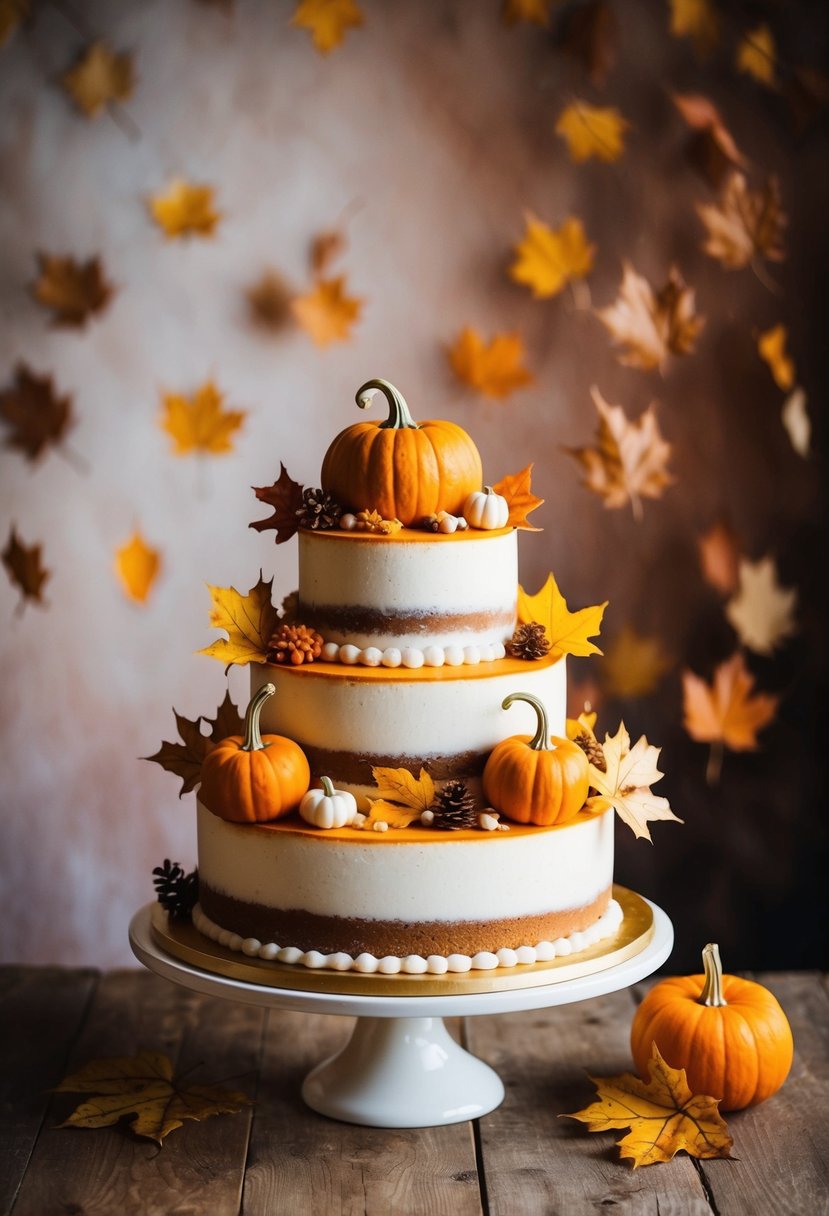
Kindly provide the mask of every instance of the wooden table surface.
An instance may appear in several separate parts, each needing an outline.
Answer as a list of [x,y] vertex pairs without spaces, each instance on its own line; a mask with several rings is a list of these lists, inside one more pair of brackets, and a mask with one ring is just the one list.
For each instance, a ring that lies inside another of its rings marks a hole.
[[[268,1011],[199,995],[141,970],[118,970],[0,967],[0,1214],[19,1216],[217,1216],[437,1214],[441,1216],[608,1213],[689,1216],[829,1213],[829,994],[826,977],[815,973],[775,973],[755,976],[775,992],[792,1022],[796,1049],[793,1071],[781,1092],[757,1108],[728,1116],[736,1159],[696,1162],[682,1154],[671,1163],[634,1170],[617,1158],[614,1135],[595,1135],[558,1115],[583,1108],[594,1095],[585,1070],[601,1076],[631,1069],[627,1038],[634,1006],[648,986],[546,1011],[456,1020],[449,1025],[469,1049],[497,1068],[507,1088],[504,1104],[482,1120],[442,1128],[390,1131],[339,1124],[310,1112],[299,1097],[306,1071],[347,1040],[352,1019]],[[72,1069],[100,1056],[132,1054],[143,1048],[166,1052],[194,1081],[223,1082],[248,1091],[256,1103],[244,1113],[187,1124],[169,1135],[162,1149],[120,1127],[92,1130],[56,1128],[81,1098],[48,1092]]]

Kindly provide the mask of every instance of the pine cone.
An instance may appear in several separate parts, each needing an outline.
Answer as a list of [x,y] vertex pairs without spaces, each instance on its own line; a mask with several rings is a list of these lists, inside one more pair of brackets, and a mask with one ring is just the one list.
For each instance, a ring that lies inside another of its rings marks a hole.
[[316,530],[328,530],[336,527],[343,510],[341,506],[328,494],[318,488],[305,488],[303,492],[303,506],[296,512],[300,525]]
[[270,638],[268,650],[268,661],[278,663],[289,663],[296,665],[313,662],[321,653],[324,641],[321,635],[314,630],[304,625],[283,624]]
[[180,865],[165,858],[163,866],[153,868],[153,882],[156,889],[158,902],[167,910],[173,919],[189,920],[193,908],[198,899],[198,871],[194,870],[190,874],[186,874]]
[[607,769],[607,764],[601,744],[592,732],[585,729],[580,732],[573,740],[586,754],[589,762],[595,766],[599,771],[605,773]]
[[436,800],[432,808],[434,815],[432,827],[447,830],[460,830],[478,827],[478,811],[475,797],[468,790],[464,781],[457,779],[448,781],[436,795]]
[[543,657],[549,652],[551,644],[548,639],[543,625],[536,623],[526,623],[518,626],[506,648],[509,655],[516,658],[527,660],[537,660]]

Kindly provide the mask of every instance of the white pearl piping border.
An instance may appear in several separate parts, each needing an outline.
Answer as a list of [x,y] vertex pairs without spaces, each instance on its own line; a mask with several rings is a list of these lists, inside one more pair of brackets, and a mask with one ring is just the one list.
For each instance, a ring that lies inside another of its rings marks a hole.
[[351,970],[366,974],[430,974],[437,975],[529,965],[575,954],[616,933],[623,920],[622,907],[612,898],[604,914],[584,931],[577,931],[568,936],[514,949],[505,948],[495,952],[480,952],[471,957],[463,954],[395,957],[389,956],[378,958],[366,952],[354,957],[345,953],[324,954],[315,950],[304,952],[296,947],[280,947],[274,943],[263,944],[257,938],[246,938],[220,927],[207,917],[198,903],[193,909],[192,920],[197,930],[220,945],[253,958],[304,966],[311,969]]
[[323,645],[320,657],[327,662],[337,662],[347,665],[361,665],[369,667],[410,668],[474,665],[483,662],[491,662],[504,658],[507,653],[502,642],[467,646],[451,645],[446,647],[431,645],[424,648],[409,647],[401,648],[392,647],[382,650],[377,647],[361,648],[351,644],[340,645],[329,641]]

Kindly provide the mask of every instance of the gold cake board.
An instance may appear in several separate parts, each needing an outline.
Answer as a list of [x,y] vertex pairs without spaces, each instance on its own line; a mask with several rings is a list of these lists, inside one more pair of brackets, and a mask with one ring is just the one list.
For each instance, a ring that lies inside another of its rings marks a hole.
[[536,964],[440,976],[399,974],[385,975],[325,970],[248,958],[215,943],[197,931],[190,922],[172,920],[158,903],[152,907],[152,933],[157,944],[170,955],[194,967],[235,980],[271,988],[332,994],[378,996],[441,996],[496,992],[545,986],[584,977],[618,965],[639,954],[652,940],[654,932],[654,914],[647,901],[629,889],[614,884],[613,896],[622,908],[624,916],[619,930],[613,935],[580,952],[576,958],[567,956]]

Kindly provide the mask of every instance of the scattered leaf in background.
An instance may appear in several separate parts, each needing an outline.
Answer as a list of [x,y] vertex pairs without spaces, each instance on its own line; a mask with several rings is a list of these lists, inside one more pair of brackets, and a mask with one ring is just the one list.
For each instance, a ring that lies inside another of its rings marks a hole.
[[551,572],[545,583],[537,593],[530,595],[519,584],[518,593],[518,618],[520,623],[538,623],[544,626],[547,637],[551,644],[550,655],[554,657],[569,654],[582,657],[603,652],[588,638],[599,635],[604,611],[609,601],[570,612]]
[[703,535],[698,538],[698,550],[703,576],[707,583],[724,596],[730,596],[736,590],[739,580],[740,548],[737,538],[732,529],[722,521],[718,521]]
[[555,132],[566,141],[570,158],[575,163],[582,163],[592,157],[607,163],[613,163],[623,155],[625,134],[630,125],[617,109],[610,107],[597,107],[583,101],[576,100],[567,106],[560,115],[555,126]]
[[795,370],[794,363],[785,350],[787,339],[787,326],[779,324],[760,334],[757,343],[759,354],[768,366],[775,381],[779,388],[785,392],[791,390],[795,383]]
[[297,532],[299,525],[299,512],[303,506],[303,487],[289,476],[284,464],[280,461],[280,476],[271,487],[252,487],[258,500],[273,508],[273,514],[265,519],[251,522],[248,526],[260,532],[271,529],[276,531],[275,543],[279,544],[288,540]]
[[574,1114],[564,1116],[585,1123],[591,1133],[630,1128],[629,1133],[618,1142],[621,1157],[632,1160],[634,1167],[669,1161],[681,1150],[696,1158],[730,1157],[733,1142],[718,1108],[719,1100],[707,1095],[693,1095],[687,1084],[685,1070],[670,1068],[654,1043],[647,1082],[630,1073],[609,1077],[589,1077],[597,1088],[597,1100],[590,1106]]
[[200,780],[202,763],[206,755],[213,749],[215,741],[201,731],[202,716],[192,721],[187,719],[173,708],[177,727],[181,742],[163,741],[156,754],[142,758],[148,761],[157,763],[165,770],[182,779],[182,785],[179,794],[179,798],[193,790]]
[[299,0],[291,20],[292,25],[308,30],[316,49],[322,54],[327,54],[342,43],[349,28],[362,26],[364,22],[364,15],[354,0]]
[[730,167],[746,168],[746,160],[723,121],[717,108],[710,99],[700,94],[672,94],[673,100],[679,112],[694,135],[689,148],[689,157],[715,187],[719,187]]
[[596,247],[588,242],[581,220],[569,216],[556,231],[529,213],[526,217],[526,230],[523,240],[515,247],[516,259],[508,271],[515,282],[528,286],[536,299],[554,297],[571,281],[586,277],[592,269]]
[[336,341],[350,340],[352,327],[359,318],[363,303],[362,299],[347,296],[345,288],[345,275],[330,279],[318,279],[312,291],[293,300],[292,307],[295,316],[317,346],[324,346]]
[[684,727],[693,740],[712,744],[706,771],[706,779],[709,785],[717,784],[720,774],[724,747],[740,752],[757,750],[757,733],[769,724],[776,715],[779,697],[764,693],[753,693],[754,677],[746,668],[742,653],[737,651],[731,658],[716,667],[711,686],[688,669],[682,672],[683,692]]
[[502,7],[502,18],[505,24],[511,26],[523,22],[535,24],[544,27],[549,26],[552,0],[504,0]]
[[27,16],[30,9],[30,0],[0,0],[0,48],[4,45]]
[[219,1086],[183,1085],[181,1078],[174,1078],[172,1060],[162,1053],[143,1051],[134,1056],[93,1060],[60,1082],[53,1092],[96,1095],[81,1104],[60,1127],[95,1128],[113,1125],[126,1115],[135,1115],[129,1124],[135,1134],[161,1143],[167,1135],[188,1120],[200,1121],[216,1115],[236,1113],[252,1103],[246,1094]]
[[208,585],[213,605],[210,615],[210,626],[227,631],[228,639],[219,639],[198,652],[228,664],[266,663],[271,638],[279,624],[278,612],[271,602],[272,579],[265,583],[261,573],[257,584],[244,596],[233,587],[225,588]]
[[757,654],[770,656],[780,643],[797,632],[794,617],[798,599],[796,589],[783,587],[779,584],[774,560],[767,556],[756,563],[742,558],[739,565],[739,584],[736,593],[725,607],[726,617],[737,633],[742,644]]
[[0,556],[11,583],[22,594],[18,611],[22,611],[29,600],[44,606],[42,591],[45,583],[51,576],[51,572],[43,567],[41,558],[42,544],[27,546],[17,535],[15,525],[12,524],[6,545]]
[[507,500],[509,508],[508,526],[535,532],[543,530],[528,522],[527,517],[530,513],[543,504],[545,500],[533,494],[531,488],[532,462],[518,473],[506,476],[492,487],[495,492]]
[[606,0],[588,0],[564,10],[558,36],[558,44],[561,49],[581,62],[587,74],[588,79],[595,87],[602,87],[615,66],[617,57],[618,28],[613,10]]
[[628,698],[647,696],[655,691],[663,675],[672,668],[673,663],[659,638],[640,634],[630,625],[625,624],[614,638],[607,646],[602,667],[602,682],[607,695]]
[[521,337],[513,333],[496,334],[487,344],[473,327],[466,326],[448,351],[450,365],[459,379],[485,396],[500,399],[509,395],[514,391],[533,382],[533,377],[522,364],[525,353]]
[[102,41],[97,41],[88,47],[74,67],[62,76],[63,87],[79,109],[88,117],[95,117],[102,113],[109,103],[125,101],[132,95],[135,83],[132,54],[126,53],[116,53]]
[[14,382],[0,392],[0,417],[9,428],[4,443],[6,447],[20,449],[30,461],[36,461],[50,445],[60,445],[66,432],[73,424],[71,395],[60,396],[54,386],[51,376],[38,376],[21,362],[16,368]]
[[793,117],[798,135],[804,133],[815,119],[829,104],[829,77],[818,70],[807,66],[796,66],[787,77],[784,83],[784,94]]
[[721,33],[720,18],[712,0],[670,0],[671,19],[669,32],[675,37],[687,37],[692,40],[696,53],[704,59],[719,45]]
[[736,53],[736,66],[739,71],[749,75],[759,82],[772,88],[776,87],[775,71],[776,67],[776,48],[774,39],[769,26],[765,23],[746,34],[739,44]]
[[331,263],[343,255],[347,247],[347,242],[343,233],[337,230],[329,230],[316,235],[312,242],[310,253],[310,266],[312,274],[316,277],[324,276],[330,268]]
[[729,177],[723,189],[719,204],[697,204],[697,211],[707,231],[707,239],[701,248],[727,268],[736,269],[749,265],[757,255],[772,261],[782,261],[785,255],[782,243],[782,231],[788,221],[781,209],[779,184],[775,176],[770,177],[761,192],[748,191],[745,175],[734,171]]
[[113,292],[113,286],[106,281],[102,264],[97,256],[83,262],[76,261],[73,257],[38,253],[38,277],[33,286],[33,294],[38,303],[52,311],[54,325],[83,327],[90,316],[100,312],[105,308]]
[[265,270],[257,282],[247,290],[246,295],[252,319],[261,327],[271,332],[277,332],[286,327],[293,318],[291,303],[293,293],[284,278],[277,271]]
[[649,744],[645,736],[641,736],[631,749],[629,734],[622,722],[615,736],[606,735],[601,747],[605,765],[604,770],[591,762],[589,768],[591,789],[597,790],[597,795],[588,799],[586,808],[600,814],[612,806],[620,818],[634,833],[635,837],[652,841],[647,824],[657,821],[683,822],[673,813],[667,798],[653,795],[650,789],[664,774],[656,767],[661,749]]
[[162,394],[163,411],[159,425],[173,438],[173,453],[179,457],[194,452],[217,455],[233,451],[233,437],[246,418],[246,412],[241,410],[226,410],[223,406],[224,396],[210,380],[199,387],[190,399],[178,394]]
[[603,706],[604,694],[601,686],[595,678],[590,677],[580,680],[571,680],[568,672],[567,687],[567,713],[569,719],[578,719],[582,713],[592,713]]
[[136,530],[128,542],[116,551],[115,560],[115,570],[127,597],[138,603],[145,603],[151,591],[160,570],[160,552],[151,547]]
[[811,447],[811,424],[807,409],[807,398],[804,390],[799,386],[790,395],[784,403],[781,416],[783,424],[790,439],[793,448],[801,457],[806,458],[810,455]]
[[435,800],[435,788],[433,780],[427,771],[422,767],[417,778],[406,768],[372,767],[373,779],[378,788],[378,797],[411,809],[418,815],[432,806]]
[[600,496],[608,509],[622,508],[630,501],[635,519],[640,520],[642,515],[641,498],[658,499],[673,480],[666,467],[672,447],[662,436],[655,415],[655,407],[653,403],[634,421],[628,419],[622,407],[609,405],[594,385],[591,394],[599,414],[597,447],[569,448],[564,449],[577,460],[584,471],[583,483],[587,489]]
[[197,185],[177,177],[171,182],[166,191],[150,196],[148,206],[153,219],[169,240],[195,235],[211,237],[223,215],[215,209],[214,187],[207,185]]
[[622,364],[648,370],[659,367],[669,353],[681,355],[693,352],[695,340],[705,323],[705,318],[695,315],[695,292],[687,286],[676,268],[672,266],[667,284],[656,295],[646,279],[637,273],[626,260],[623,264],[623,278],[616,301],[607,308],[596,310],[596,315],[608,329],[615,344],[626,348],[618,357]]

